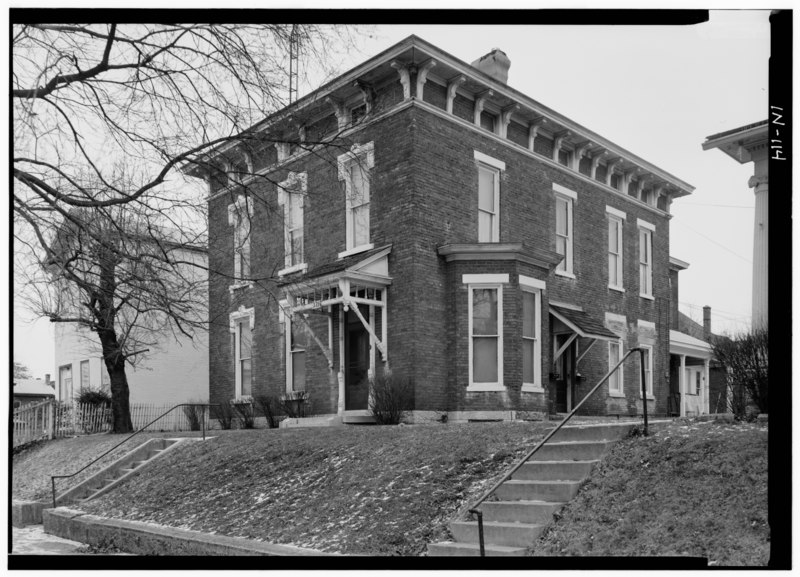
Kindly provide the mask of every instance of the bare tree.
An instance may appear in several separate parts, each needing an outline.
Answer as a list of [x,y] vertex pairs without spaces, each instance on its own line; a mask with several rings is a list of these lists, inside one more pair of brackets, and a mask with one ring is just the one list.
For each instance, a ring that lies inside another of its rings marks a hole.
[[73,209],[58,229],[53,242],[48,245],[42,268],[30,268],[25,285],[29,308],[57,323],[74,323],[96,336],[101,346],[102,358],[109,376],[115,432],[122,433],[132,430],[129,408],[129,391],[125,364],[135,362],[137,356],[156,348],[170,335],[192,337],[195,330],[205,327],[206,288],[202,265],[205,260],[205,246],[189,244],[180,232],[167,229],[152,221],[148,215],[126,206],[119,207]]
[[13,375],[14,379],[27,379],[31,378],[30,369],[25,365],[14,360],[13,371]]
[[[144,349],[154,346],[160,331],[190,334],[195,323],[197,278],[186,272],[187,267],[206,272],[205,264],[186,256],[186,249],[205,243],[205,191],[195,178],[186,178],[187,167],[196,165],[213,181],[214,173],[208,152],[219,157],[220,150],[245,146],[255,151],[274,145],[283,136],[263,134],[262,118],[287,105],[289,45],[293,41],[307,72],[320,82],[333,73],[330,65],[341,51],[352,49],[354,41],[347,27],[258,24],[107,24],[99,25],[23,24],[12,26],[12,74],[15,273],[25,290],[16,300],[55,322],[72,322],[85,327],[98,337],[111,382],[116,432],[130,429],[125,362],[134,362]],[[254,165],[232,165],[235,172],[255,174]],[[315,147],[311,138],[304,146]]]
[[731,339],[715,339],[712,343],[714,356],[727,371],[729,402],[736,416],[742,418],[747,417],[747,405],[756,405],[759,412],[768,413],[768,373],[769,335],[767,329],[756,329]]

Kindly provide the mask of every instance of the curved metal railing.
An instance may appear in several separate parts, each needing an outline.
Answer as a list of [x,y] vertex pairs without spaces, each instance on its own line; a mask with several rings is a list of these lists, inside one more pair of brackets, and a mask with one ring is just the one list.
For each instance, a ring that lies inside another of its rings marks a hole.
[[[155,419],[133,433],[116,445],[99,456],[79,470],[70,475],[51,475],[52,500],[54,509],[56,506],[56,479],[66,479],[74,477],[88,468],[138,434],[144,431],[150,426],[174,410],[180,407],[193,406],[200,406],[207,407],[218,406],[218,404],[194,403],[185,403],[174,406],[159,416]],[[201,419],[203,440],[205,440],[205,413]]]
[[572,417],[576,412],[623,363],[633,352],[640,351],[640,359],[643,402],[644,434],[648,434],[647,429],[648,425],[646,383],[645,379],[644,358],[645,350],[640,347],[635,347],[628,350],[622,358],[584,397],[555,428],[550,431],[540,442],[521,459],[489,489],[482,494],[480,498],[475,501],[468,512],[477,517],[479,533],[480,556],[485,556],[482,512],[477,508],[506,481],[562,428]]

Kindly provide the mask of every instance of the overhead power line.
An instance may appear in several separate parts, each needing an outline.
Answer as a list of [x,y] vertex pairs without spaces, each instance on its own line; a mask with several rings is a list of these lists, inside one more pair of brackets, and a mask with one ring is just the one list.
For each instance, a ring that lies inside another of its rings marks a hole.
[[700,232],[680,221],[676,220],[674,222],[684,227],[707,240],[746,262],[752,265],[752,261],[735,252],[711,238]]

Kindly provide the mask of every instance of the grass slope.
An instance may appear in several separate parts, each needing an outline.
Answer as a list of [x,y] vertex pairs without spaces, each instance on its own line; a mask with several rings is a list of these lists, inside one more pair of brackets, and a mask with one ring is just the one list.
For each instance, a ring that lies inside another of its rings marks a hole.
[[676,422],[648,437],[629,438],[615,445],[575,499],[562,510],[560,518],[545,533],[535,547],[534,555],[557,556],[702,556],[715,566],[762,566],[768,563],[770,534],[767,519],[767,430],[765,425],[709,422]]
[[[12,495],[14,499],[25,500],[52,499],[50,475],[68,475],[74,473],[100,455],[125,439],[128,435],[97,434],[85,436],[32,443],[15,450],[12,462]],[[57,489],[60,494],[66,488],[76,485],[137,446],[149,438],[175,436],[175,433],[142,433],[120,447],[91,467],[71,480],[57,480]],[[182,436],[190,436],[196,433],[178,433]]]
[[89,513],[157,523],[203,531],[308,547],[330,552],[376,555],[421,555],[429,542],[447,538],[446,522],[484,489],[503,470],[541,438],[553,423],[522,423],[516,422],[387,427],[361,427],[213,432],[218,436],[213,440],[189,445],[166,454],[141,473],[135,480],[81,507]]

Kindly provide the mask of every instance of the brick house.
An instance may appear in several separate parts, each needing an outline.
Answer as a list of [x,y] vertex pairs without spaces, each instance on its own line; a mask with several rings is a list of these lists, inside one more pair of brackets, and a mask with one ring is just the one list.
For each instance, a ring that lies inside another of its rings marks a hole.
[[[690,185],[506,85],[509,60],[497,49],[470,65],[413,35],[254,126],[240,140],[197,161],[186,172],[207,180],[210,241],[210,402],[246,396],[308,391],[311,414],[335,422],[366,418],[371,376],[380,376],[387,368],[414,381],[414,422],[447,412],[450,420],[516,418],[520,413],[570,410],[630,346],[646,346],[647,409],[652,413],[667,413],[670,357],[669,214],[671,200],[692,193]],[[581,410],[591,414],[628,414],[642,411],[638,354],[605,384]]]

